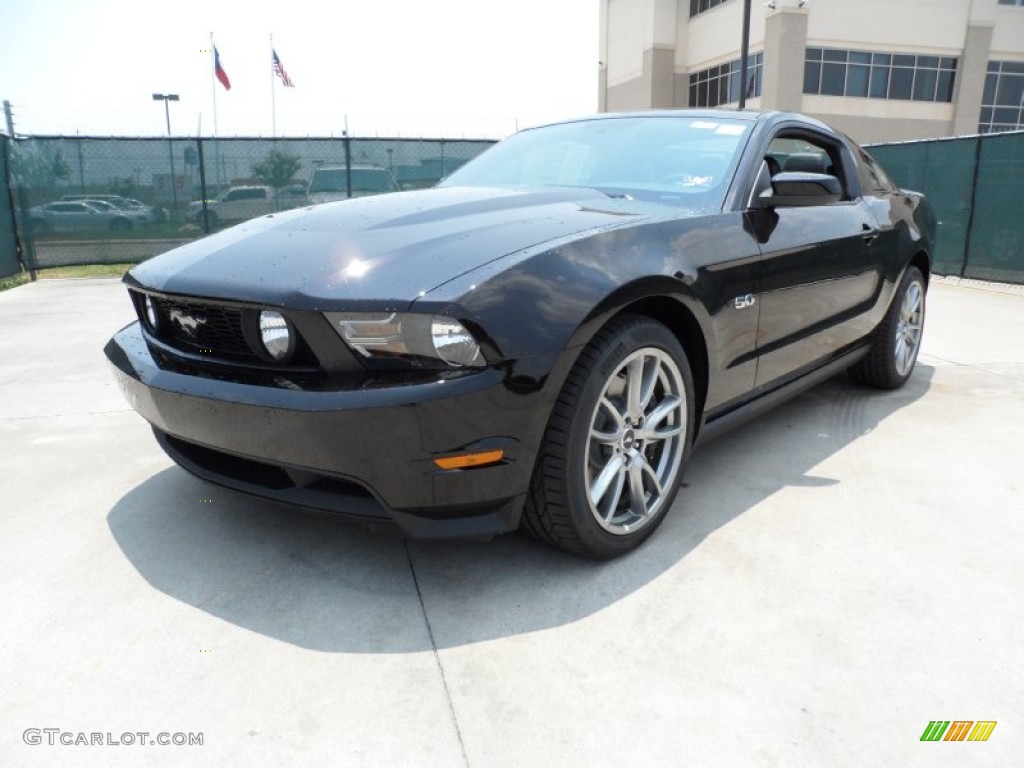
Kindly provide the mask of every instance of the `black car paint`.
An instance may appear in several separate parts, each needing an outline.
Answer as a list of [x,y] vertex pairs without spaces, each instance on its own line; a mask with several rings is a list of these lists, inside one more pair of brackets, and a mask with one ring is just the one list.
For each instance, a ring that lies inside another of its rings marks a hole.
[[[489,366],[482,372],[409,372],[366,385],[367,372],[355,372],[346,355],[311,385],[290,378],[243,377],[196,360],[192,369],[154,361],[153,342],[136,323],[113,338],[106,351],[132,404],[160,431],[231,454],[287,468],[307,490],[322,478],[350,478],[363,484],[398,525],[421,535],[498,532],[515,526],[548,415],[579,350],[613,315],[634,307],[652,313],[689,341],[697,376],[703,426],[753,408],[833,365],[852,363],[887,308],[899,279],[913,258],[928,272],[929,224],[916,196],[894,190],[885,200],[862,201],[853,154],[846,150],[842,159],[852,199],[828,209],[841,212],[831,218],[815,207],[766,211],[750,204],[753,183],[769,140],[779,130],[805,129],[844,145],[845,140],[818,122],[787,115],[729,114],[754,124],[721,212],[684,211],[678,206],[614,198],[592,190],[558,188],[504,190],[451,188],[359,199],[262,217],[135,267],[128,284],[158,294],[195,296],[281,310],[293,320],[319,324],[321,311],[410,311],[451,314],[479,337]],[[496,442],[508,448],[501,467],[442,473],[430,459]],[[367,435],[358,416],[368,407],[380,428]],[[274,498],[267,488],[232,486]],[[230,479],[209,472],[202,476],[231,486]],[[739,306],[736,298],[756,296],[755,305]],[[421,524],[455,518],[459,525]]]
[[627,201],[613,200],[596,190],[564,189],[441,189],[414,191],[337,202],[264,216],[192,243],[132,269],[133,279],[155,291],[309,310],[341,309],[350,306],[403,309],[442,283],[508,254],[601,228],[623,226],[643,215]]

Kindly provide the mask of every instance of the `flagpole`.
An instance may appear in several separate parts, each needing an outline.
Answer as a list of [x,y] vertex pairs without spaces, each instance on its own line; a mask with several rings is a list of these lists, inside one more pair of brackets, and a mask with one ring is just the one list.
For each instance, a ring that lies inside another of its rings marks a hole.
[[272,137],[276,137],[276,94],[275,75],[273,65],[273,57],[275,53],[273,46],[273,37],[271,32],[269,36],[272,56],[271,79],[272,111]]
[[221,187],[221,165],[219,159],[219,149],[217,140],[218,134],[218,124],[216,78],[216,61],[215,44],[212,30],[210,36],[211,47],[210,52],[210,62],[211,84],[213,99],[213,118],[214,124],[213,135],[215,171],[215,175],[217,180],[217,189],[219,194]]

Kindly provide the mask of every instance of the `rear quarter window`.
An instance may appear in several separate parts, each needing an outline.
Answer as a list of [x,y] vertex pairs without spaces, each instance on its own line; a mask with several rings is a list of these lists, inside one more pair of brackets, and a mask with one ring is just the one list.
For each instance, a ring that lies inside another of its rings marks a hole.
[[894,191],[895,187],[884,171],[870,155],[862,149],[858,148],[857,161],[859,180],[864,194],[884,194]]

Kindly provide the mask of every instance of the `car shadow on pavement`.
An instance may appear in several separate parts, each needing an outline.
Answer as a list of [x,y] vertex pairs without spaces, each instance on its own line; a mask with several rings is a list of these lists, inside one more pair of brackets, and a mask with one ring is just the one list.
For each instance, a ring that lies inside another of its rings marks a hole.
[[686,484],[660,530],[638,551],[612,562],[594,563],[548,548],[519,533],[479,542],[409,543],[394,535],[371,533],[326,514],[309,513],[208,485],[177,468],[166,469],[130,491],[109,511],[108,524],[117,544],[146,581],[161,592],[232,624],[296,646],[326,652],[395,653],[447,648],[565,625],[590,615],[634,593],[677,565],[712,533],[787,486],[828,486],[843,480],[813,475],[814,468],[876,427],[891,414],[922,397],[930,389],[934,368],[919,363],[911,380],[901,391],[881,392],[857,386],[843,376],[833,378],[741,428],[697,449],[686,473]]

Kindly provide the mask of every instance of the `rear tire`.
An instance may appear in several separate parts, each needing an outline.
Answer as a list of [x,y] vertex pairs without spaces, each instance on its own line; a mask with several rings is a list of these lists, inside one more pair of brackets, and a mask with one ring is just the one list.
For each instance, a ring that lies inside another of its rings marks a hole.
[[688,359],[677,338],[664,325],[641,316],[623,316],[612,321],[585,347],[567,379],[550,418],[536,466],[523,519],[523,529],[543,542],[587,558],[608,559],[630,552],[647,539],[662,522],[675,497],[691,447],[694,418],[693,381]]
[[922,274],[917,267],[909,266],[906,271],[884,319],[877,329],[868,355],[849,369],[850,378],[859,383],[882,389],[896,389],[903,386],[912,374],[920,348],[925,318],[926,285]]

